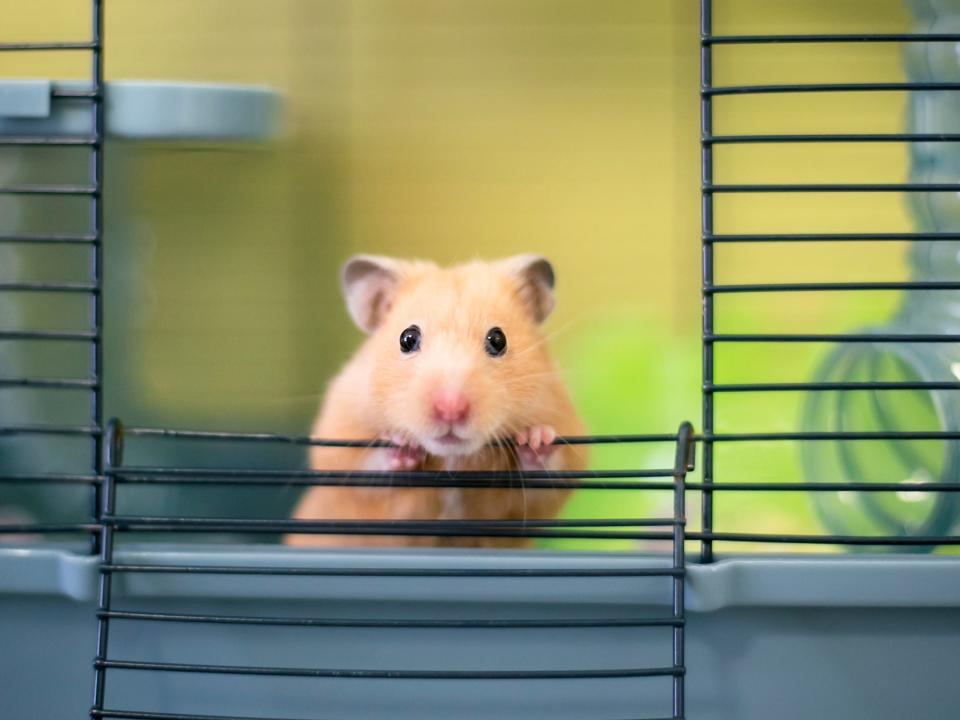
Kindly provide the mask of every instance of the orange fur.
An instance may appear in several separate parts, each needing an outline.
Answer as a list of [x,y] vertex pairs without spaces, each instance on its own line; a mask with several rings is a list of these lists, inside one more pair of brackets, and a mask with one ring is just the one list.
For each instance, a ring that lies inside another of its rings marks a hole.
[[[549,353],[537,320],[552,308],[552,294],[545,308],[544,287],[522,273],[528,266],[527,256],[492,263],[475,262],[443,269],[431,264],[375,259],[389,264],[391,283],[363,286],[361,317],[373,332],[331,384],[311,433],[317,438],[364,439],[399,433],[426,447],[428,453],[417,470],[498,470],[508,479],[519,470],[517,454],[513,448],[488,446],[491,440],[512,438],[532,425],[551,425],[559,435],[579,435],[585,431]],[[519,480],[515,489],[403,488],[313,488],[306,493],[293,514],[296,519],[326,520],[547,519],[557,516],[569,493],[558,489],[523,489]],[[421,546],[444,545],[515,547],[529,544],[522,538],[460,538],[393,536],[290,535],[287,544],[318,546]],[[462,450],[450,455],[432,445],[432,438],[441,433],[432,414],[430,397],[441,386],[466,394],[471,408],[469,421],[457,431],[464,435]],[[314,470],[383,470],[387,467],[386,449],[314,448],[309,459]],[[586,447],[558,445],[544,458],[546,470],[578,470],[587,468]],[[499,358],[484,353],[485,335],[494,325],[504,329],[508,350]],[[397,342],[404,329],[416,323],[422,330],[421,351],[404,356]]]

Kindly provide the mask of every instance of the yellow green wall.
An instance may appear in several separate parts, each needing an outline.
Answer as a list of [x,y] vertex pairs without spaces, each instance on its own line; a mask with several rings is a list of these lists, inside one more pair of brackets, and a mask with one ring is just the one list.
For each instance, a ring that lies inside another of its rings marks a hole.
[[[112,0],[106,3],[107,79],[164,79],[265,84],[286,97],[287,125],[283,140],[265,149],[147,150],[131,180],[138,211],[155,244],[144,278],[156,290],[155,310],[144,321],[134,348],[146,398],[156,409],[156,420],[180,424],[304,430],[323,382],[357,342],[335,291],[336,265],[352,251],[425,256],[443,261],[533,251],[550,255],[559,271],[559,306],[550,324],[561,360],[594,431],[664,431],[686,416],[699,421],[699,173],[698,20],[695,0],[273,0]],[[903,181],[908,166],[905,150],[894,146],[723,146],[716,151],[717,182]],[[903,93],[717,99],[716,132],[894,131],[902,127]],[[877,45],[721,47],[715,52],[716,84],[838,80],[877,81],[903,78],[899,46]],[[772,195],[717,198],[717,230],[726,232],[910,229],[902,200],[838,194],[823,196]],[[890,242],[865,252],[863,246],[722,247],[717,250],[717,281],[901,279],[904,247]],[[909,17],[896,0],[717,0],[715,32],[904,31]],[[884,320],[897,298],[890,297],[739,297],[718,299],[719,330],[841,329]],[[88,4],[82,0],[6,3],[2,35],[7,42],[85,36]],[[720,379],[803,380],[824,348],[727,349],[717,357]],[[795,427],[799,397],[780,395],[718,412],[718,428],[751,425],[775,430]],[[88,69],[77,55],[6,55],[0,55],[0,76],[82,77]],[[768,461],[795,463],[780,450],[729,466],[747,474]],[[801,525],[809,520],[780,517],[773,508],[768,522]]]

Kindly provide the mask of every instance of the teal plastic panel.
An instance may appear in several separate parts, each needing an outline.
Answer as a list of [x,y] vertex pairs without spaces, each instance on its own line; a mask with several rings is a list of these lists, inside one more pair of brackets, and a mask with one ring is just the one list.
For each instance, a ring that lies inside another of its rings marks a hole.
[[[106,83],[106,130],[110,137],[146,140],[213,140],[256,141],[274,138],[281,130],[282,103],[278,92],[258,86],[151,81],[118,81]],[[61,90],[82,90],[91,87],[85,83],[36,81],[24,86],[22,81],[0,80],[0,135],[19,134],[81,135],[90,133],[89,100],[63,98],[51,100],[51,93]],[[46,111],[41,112],[42,102],[46,102]]]
[[[693,720],[764,720],[949,718],[957,716],[960,694],[955,679],[956,650],[960,645],[960,559],[847,557],[741,557],[689,568],[687,632],[687,716]],[[670,653],[670,628],[591,627],[533,628],[288,627],[114,620],[110,628],[111,659],[291,667],[393,669],[599,669],[661,665]],[[114,609],[162,612],[366,619],[626,619],[666,612],[669,595],[665,578],[609,577],[321,577],[145,574],[117,576]],[[669,716],[669,686],[664,678],[569,680],[406,680],[338,678],[289,678],[112,670],[107,676],[107,706],[158,712],[279,718],[516,720],[533,718],[606,720]],[[90,703],[95,630],[96,559],[57,550],[0,550],[0,678],[0,718],[41,717],[50,720],[84,717]],[[599,568],[650,567],[654,560],[638,556],[517,552],[321,552],[244,546],[219,550],[171,546],[156,549],[119,551],[118,562],[159,564],[291,566],[321,568]]]

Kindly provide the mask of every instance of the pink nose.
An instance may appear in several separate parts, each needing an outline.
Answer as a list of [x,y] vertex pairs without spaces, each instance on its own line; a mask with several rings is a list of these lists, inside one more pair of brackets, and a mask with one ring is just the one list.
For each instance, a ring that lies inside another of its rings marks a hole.
[[436,419],[446,422],[454,423],[461,422],[467,419],[470,409],[469,401],[464,394],[457,392],[449,392],[441,391],[434,396],[433,405],[433,412]]

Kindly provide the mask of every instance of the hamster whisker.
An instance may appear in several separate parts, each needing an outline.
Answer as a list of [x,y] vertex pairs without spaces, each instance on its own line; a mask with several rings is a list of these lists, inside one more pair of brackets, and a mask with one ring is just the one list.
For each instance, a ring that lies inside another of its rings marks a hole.
[[570,330],[573,325],[583,320],[582,314],[567,320],[564,324],[538,339],[536,342],[520,351],[515,355],[518,357],[522,355],[546,344],[561,334]]

